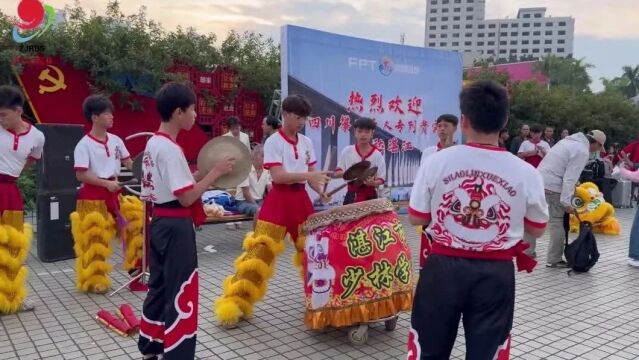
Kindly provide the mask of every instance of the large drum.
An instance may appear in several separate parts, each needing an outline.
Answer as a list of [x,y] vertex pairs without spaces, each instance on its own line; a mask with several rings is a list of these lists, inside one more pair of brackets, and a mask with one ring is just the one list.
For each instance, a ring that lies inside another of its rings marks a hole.
[[339,207],[311,215],[305,224],[303,230],[306,236],[303,269],[305,285],[306,326],[311,329],[320,329],[327,326],[340,327],[355,325],[391,317],[402,311],[411,310],[413,291],[413,277],[411,256],[402,225],[395,212],[392,203],[387,199],[376,199]]

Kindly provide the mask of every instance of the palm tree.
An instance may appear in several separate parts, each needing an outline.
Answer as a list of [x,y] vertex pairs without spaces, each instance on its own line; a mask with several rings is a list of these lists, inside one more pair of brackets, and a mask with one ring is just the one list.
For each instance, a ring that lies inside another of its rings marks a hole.
[[639,95],[639,64],[633,68],[632,66],[626,66],[622,67],[623,73],[622,77],[628,80],[627,90],[627,94],[629,98],[633,98]]

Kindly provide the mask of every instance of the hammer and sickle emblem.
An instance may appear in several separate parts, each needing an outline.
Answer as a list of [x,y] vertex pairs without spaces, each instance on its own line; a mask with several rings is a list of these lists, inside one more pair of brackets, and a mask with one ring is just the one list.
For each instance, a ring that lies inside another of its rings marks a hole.
[[[47,86],[43,85],[44,84],[39,85],[39,94],[49,93],[53,93],[60,90],[64,90],[67,88],[63,72],[57,67],[52,65],[48,65],[46,69],[41,72],[38,78],[41,81],[46,81],[51,85]],[[53,70],[56,76],[52,76],[49,69]]]

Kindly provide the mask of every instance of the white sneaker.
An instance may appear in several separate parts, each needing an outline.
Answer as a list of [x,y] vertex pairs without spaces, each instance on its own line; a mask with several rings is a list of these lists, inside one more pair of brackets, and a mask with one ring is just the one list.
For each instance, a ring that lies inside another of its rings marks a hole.
[[637,259],[629,258],[628,261],[628,265],[639,268],[639,260]]

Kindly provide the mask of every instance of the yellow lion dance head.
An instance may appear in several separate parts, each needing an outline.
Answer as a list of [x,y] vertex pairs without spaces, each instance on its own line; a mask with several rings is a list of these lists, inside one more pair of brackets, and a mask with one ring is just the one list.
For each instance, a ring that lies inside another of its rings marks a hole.
[[[582,221],[591,223],[594,232],[611,235],[620,235],[620,226],[618,221],[615,217],[615,211],[612,205],[606,202],[598,187],[593,182],[586,182],[581,184],[576,188],[574,198],[573,196],[572,204]],[[578,232],[579,226],[579,222],[575,216],[571,214],[570,223],[570,232]]]

